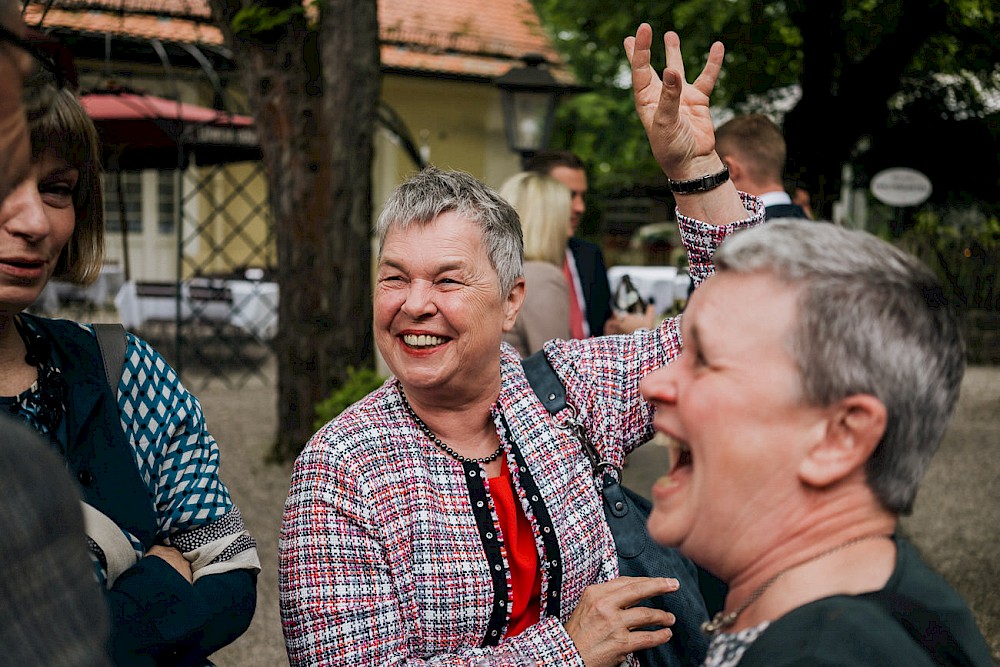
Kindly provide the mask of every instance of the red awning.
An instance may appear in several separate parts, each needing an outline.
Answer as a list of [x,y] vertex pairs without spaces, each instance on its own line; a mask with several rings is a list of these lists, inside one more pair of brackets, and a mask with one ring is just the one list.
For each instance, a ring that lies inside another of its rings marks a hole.
[[106,169],[185,168],[192,156],[198,164],[215,164],[260,159],[260,154],[252,118],[205,107],[126,90],[101,90],[82,95],[80,99],[84,108],[95,124],[101,139]]

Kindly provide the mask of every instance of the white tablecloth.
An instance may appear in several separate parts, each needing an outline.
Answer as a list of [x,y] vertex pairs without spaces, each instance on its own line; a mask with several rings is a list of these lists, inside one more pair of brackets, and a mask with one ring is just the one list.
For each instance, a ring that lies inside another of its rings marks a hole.
[[262,341],[270,341],[277,333],[279,291],[277,283],[260,281],[201,278],[181,282],[178,304],[176,285],[168,283],[143,283],[127,282],[119,292],[116,303],[122,323],[128,328],[141,328],[150,321],[176,321],[179,312],[181,321],[226,322]]
[[659,314],[673,307],[675,301],[682,301],[687,299],[690,279],[686,272],[679,272],[676,267],[665,266],[616,265],[608,268],[608,276],[612,294],[613,296],[624,274],[628,274],[633,284],[646,301],[653,301]]
[[169,283],[137,283],[133,281],[126,281],[114,299],[122,324],[129,329],[140,329],[148,323],[156,321],[167,322],[178,320],[178,306],[180,309],[180,320],[186,320],[191,318],[190,302],[183,294],[179,304],[177,298],[177,285]]
[[88,306],[101,307],[109,303],[117,294],[124,282],[124,273],[122,267],[115,265],[106,265],[101,268],[100,274],[92,285],[84,287],[60,280],[50,280],[44,288],[36,302],[43,311],[50,314],[56,313],[64,305],[69,302],[78,303]]
[[230,323],[264,341],[272,339],[277,334],[279,289],[277,283],[245,280],[230,280],[226,282],[232,296],[233,310],[230,319]]

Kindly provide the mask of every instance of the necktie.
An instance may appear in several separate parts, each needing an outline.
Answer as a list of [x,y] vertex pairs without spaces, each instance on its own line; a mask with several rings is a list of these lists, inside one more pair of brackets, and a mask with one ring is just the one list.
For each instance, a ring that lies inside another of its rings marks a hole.
[[586,337],[583,325],[583,313],[577,296],[577,292],[574,279],[568,261],[564,261],[563,272],[568,284],[569,298],[569,310],[570,328],[572,337],[576,339],[582,339]]

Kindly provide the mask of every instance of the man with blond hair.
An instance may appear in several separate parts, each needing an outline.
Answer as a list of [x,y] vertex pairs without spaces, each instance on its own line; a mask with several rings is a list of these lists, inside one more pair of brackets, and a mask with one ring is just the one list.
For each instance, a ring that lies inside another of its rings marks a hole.
[[784,188],[783,177],[787,155],[786,143],[780,128],[764,114],[748,114],[735,117],[716,128],[716,150],[729,169],[730,177],[737,189],[761,198],[765,205],[767,218],[808,218],[806,211],[794,203]]

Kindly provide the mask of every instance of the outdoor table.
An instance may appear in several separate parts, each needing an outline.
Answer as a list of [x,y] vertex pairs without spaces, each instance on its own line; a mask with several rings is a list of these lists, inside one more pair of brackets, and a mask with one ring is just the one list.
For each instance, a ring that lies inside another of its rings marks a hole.
[[69,303],[83,304],[84,306],[97,308],[107,305],[117,294],[124,282],[124,271],[119,265],[109,264],[102,267],[100,272],[94,283],[88,286],[82,286],[56,279],[50,280],[42,291],[36,303],[44,313],[55,314],[64,306]]
[[278,285],[274,282],[240,279],[228,279],[199,277],[180,282],[180,292],[176,283],[160,283],[128,281],[119,292],[116,302],[122,323],[128,328],[141,328],[151,321],[213,322],[229,324],[262,342],[270,341],[277,332]]

